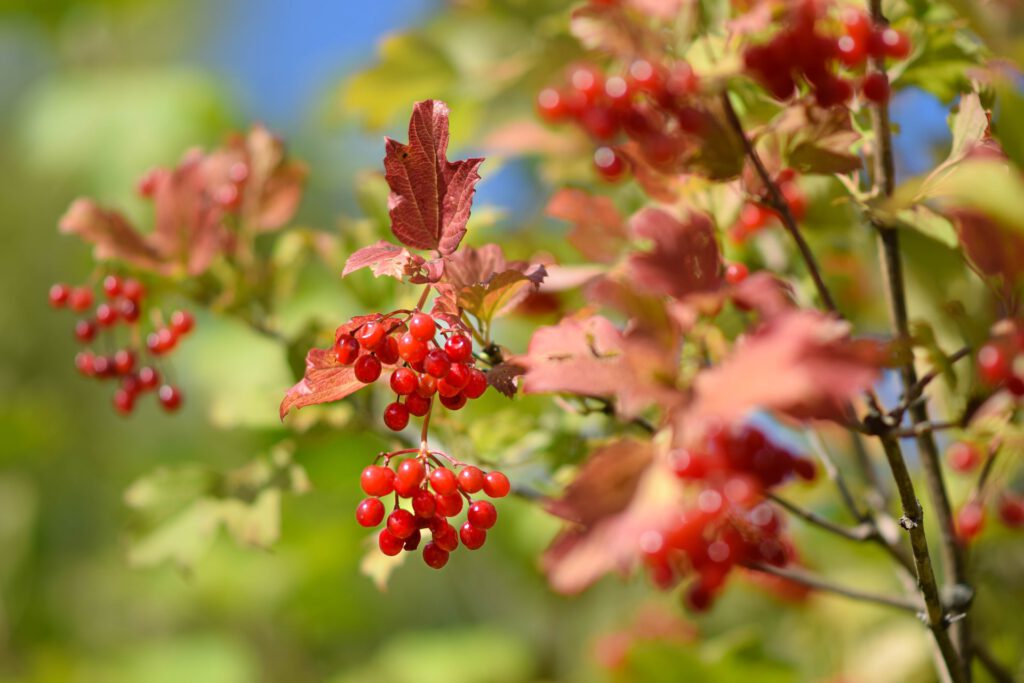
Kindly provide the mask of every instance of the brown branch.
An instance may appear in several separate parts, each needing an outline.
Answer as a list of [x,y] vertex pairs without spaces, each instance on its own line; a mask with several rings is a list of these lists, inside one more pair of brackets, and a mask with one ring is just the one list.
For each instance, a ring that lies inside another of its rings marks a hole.
[[797,584],[820,591],[838,595],[862,602],[868,602],[894,608],[914,614],[919,614],[922,609],[922,605],[915,601],[906,598],[873,593],[836,584],[828,580],[803,571],[789,568],[783,568],[761,563],[752,563],[743,565],[748,569],[776,576]]
[[922,422],[913,424],[910,428],[894,430],[892,434],[900,438],[919,438],[927,434],[945,430],[958,428],[962,426],[960,421],[948,421]]
[[768,202],[781,218],[783,224],[795,242],[806,266],[813,280],[819,296],[823,304],[830,312],[837,313],[837,308],[821,274],[821,270],[815,258],[801,232],[778,185],[771,176],[751,141],[748,137],[736,111],[732,104],[728,91],[724,91],[721,95],[723,109],[729,124],[742,142],[746,155],[756,169],[758,175],[768,192]]

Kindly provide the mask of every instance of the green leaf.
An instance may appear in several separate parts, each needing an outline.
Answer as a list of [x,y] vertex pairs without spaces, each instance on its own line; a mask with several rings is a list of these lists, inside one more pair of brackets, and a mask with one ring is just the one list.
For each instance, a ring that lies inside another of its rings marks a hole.
[[933,94],[944,102],[950,102],[960,93],[971,89],[967,74],[970,68],[980,65],[979,50],[976,44],[964,36],[957,21],[927,22],[917,25],[923,27],[923,32],[912,36],[914,42],[920,46],[901,71],[899,66],[893,70],[894,82],[900,87],[915,86]]
[[510,269],[496,275],[485,285],[474,285],[463,290],[459,295],[459,305],[479,320],[486,326],[495,318],[505,313],[520,301],[529,288],[536,288],[536,282],[520,271]]
[[446,53],[428,38],[415,34],[400,34],[386,37],[380,45],[378,64],[355,75],[343,87],[341,103],[344,108],[360,115],[371,128],[380,129],[392,122],[400,112],[407,111],[410,103],[435,97],[444,97],[457,81],[457,72]]
[[998,104],[993,129],[994,134],[1000,141],[1005,152],[1014,163],[1020,168],[1024,168],[1024,94],[1009,78],[998,82],[996,86]]
[[958,248],[959,242],[954,226],[948,219],[923,205],[917,205],[911,208],[899,211],[896,215],[896,221],[900,224],[915,230],[926,236],[939,242],[951,248]]

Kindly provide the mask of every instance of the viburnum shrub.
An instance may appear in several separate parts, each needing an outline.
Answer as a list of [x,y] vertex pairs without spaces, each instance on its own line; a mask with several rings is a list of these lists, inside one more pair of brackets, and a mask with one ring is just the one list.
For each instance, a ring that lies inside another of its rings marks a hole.
[[[902,3],[860,5],[838,0],[770,0],[709,4],[661,0],[590,0],[573,9],[569,29],[586,50],[545,71],[534,103],[541,122],[514,121],[487,138],[497,148],[536,156],[544,176],[559,183],[545,213],[571,226],[558,250],[512,261],[499,244],[464,244],[482,158],[448,161],[449,108],[437,99],[414,103],[405,143],[386,138],[387,225],[394,240],[281,230],[297,209],[305,170],[261,127],[211,152],[190,151],[178,167],[147,173],[138,191],[154,203],[154,228],[138,232],[121,214],[79,199],[60,225],[95,245],[106,299],[75,328],[80,341],[113,338],[113,357],[83,352],[76,364],[85,375],[122,377],[116,408],[130,412],[136,394],[160,383],[157,363],[194,324],[185,311],[162,319],[159,306],[168,298],[240,320],[306,361],[279,407],[281,420],[299,408],[338,402],[361,390],[358,427],[379,433],[391,446],[366,461],[355,522],[374,531],[373,545],[385,558],[419,550],[427,566],[442,568],[458,545],[477,550],[499,528],[493,499],[520,493],[566,523],[540,561],[553,589],[580,592],[605,574],[643,568],[655,587],[673,589],[691,611],[708,611],[736,577],[798,601],[819,590],[909,613],[928,628],[942,680],[969,681],[978,662],[1000,681],[1011,678],[988,649],[973,597],[985,589],[974,576],[988,509],[1010,530],[1024,526],[1018,457],[1024,442],[1019,420],[1024,374],[1020,287],[1024,274],[1024,221],[1004,200],[1024,193],[1022,130],[993,103],[1017,111],[1019,74],[986,51],[946,4]],[[275,252],[294,253],[293,232],[310,253],[344,252],[343,279],[363,269],[396,281],[394,300],[361,299],[361,308],[301,332],[282,332],[273,307],[289,282],[276,270]],[[569,425],[586,455],[521,479],[500,454],[474,454],[459,410],[478,398],[490,409],[500,400],[489,387],[522,406],[533,395],[555,395],[539,429]],[[926,74],[941,80],[955,101],[949,157],[921,178],[897,178],[889,101],[905,86],[923,84]],[[806,524],[850,543],[876,546],[906,586],[904,594],[878,593],[822,576],[794,524]],[[93,311],[94,290],[59,284],[49,292],[53,307]],[[328,407],[287,418],[298,438],[314,424],[333,425]],[[812,487],[836,500],[824,513],[799,502]],[[507,342],[504,317],[530,327],[529,343]],[[518,61],[495,71],[496,84],[527,72]],[[960,61],[939,68],[932,61],[952,50]],[[177,389],[159,395],[168,409],[181,402]]]

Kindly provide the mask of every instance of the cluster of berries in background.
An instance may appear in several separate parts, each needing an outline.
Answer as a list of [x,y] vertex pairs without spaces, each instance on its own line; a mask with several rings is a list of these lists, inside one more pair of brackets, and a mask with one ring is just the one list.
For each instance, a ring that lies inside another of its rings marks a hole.
[[[986,502],[992,502],[999,520],[1008,528],[1015,529],[1024,527],[1024,496],[1009,489],[1004,490],[993,496],[986,496],[982,488],[982,495],[975,494],[957,511],[955,519],[957,534],[965,544],[975,539],[984,529],[987,514],[985,506]],[[966,474],[975,471],[989,458],[982,446],[971,441],[961,440],[951,444],[947,450],[946,456],[949,467],[957,473]]]
[[673,467],[679,479],[700,488],[691,507],[681,511],[662,528],[645,531],[638,540],[651,578],[659,588],[670,589],[688,576],[695,576],[685,595],[686,603],[691,610],[703,611],[709,608],[733,568],[750,563],[764,563],[782,567],[793,559],[793,547],[782,537],[783,519],[773,505],[765,500],[764,492],[795,477],[809,482],[817,476],[814,463],[770,441],[761,430],[751,427],[709,430],[699,450],[680,449],[673,452]]
[[381,376],[384,366],[397,366],[390,372],[389,383],[397,399],[386,406],[383,417],[385,425],[392,430],[401,432],[408,424],[410,416],[422,417],[428,414],[435,397],[448,410],[460,410],[469,400],[479,398],[487,390],[487,377],[475,364],[471,339],[460,330],[452,328],[442,329],[433,317],[423,312],[400,311],[389,316],[376,316],[362,323],[351,331],[338,335],[334,347],[335,357],[340,364],[353,366],[355,377],[365,384],[373,383]]
[[[183,402],[182,393],[176,385],[164,381],[167,369],[165,356],[176,348],[180,339],[191,332],[195,324],[193,316],[185,311],[173,311],[166,324],[155,324],[143,342],[142,335],[142,311],[145,304],[145,288],[139,281],[111,274],[102,280],[103,300],[98,303],[92,287],[86,285],[73,287],[63,283],[54,284],[48,293],[51,307],[85,315],[75,322],[74,335],[86,347],[75,356],[75,366],[82,375],[100,380],[114,380],[118,386],[113,397],[114,408],[121,415],[132,414],[139,396],[155,390],[160,405],[167,412],[177,411]],[[151,318],[158,320],[162,318],[158,310],[150,308]],[[97,352],[96,347],[102,347],[104,352]]]
[[696,99],[700,89],[699,79],[687,62],[679,61],[669,65],[638,58],[623,73],[607,76],[593,64],[579,64],[568,69],[565,86],[544,88],[538,95],[537,106],[540,116],[549,123],[575,122],[598,144],[593,159],[596,171],[604,180],[615,181],[625,176],[630,164],[622,146],[614,144],[624,136],[635,142],[637,151],[648,164],[660,170],[677,171],[683,151],[696,145],[705,127],[707,113]]
[[851,8],[842,10],[839,32],[835,30],[836,21],[824,11],[825,5],[817,0],[802,0],[790,10],[786,26],[767,43],[749,47],[744,53],[745,70],[778,100],[787,100],[796,94],[801,80],[806,82],[818,104],[824,107],[842,106],[849,103],[858,87],[865,100],[878,103],[888,101],[890,93],[887,76],[883,72],[875,71],[858,78],[841,76],[839,72],[840,65],[853,73],[862,71],[870,56],[880,64],[887,58],[901,60],[909,56],[911,49],[909,38],[901,32],[887,26],[876,26],[864,12]]
[[[431,540],[423,545],[422,554],[425,564],[438,570],[447,564],[450,554],[461,544],[471,550],[479,549],[486,541],[488,532],[497,522],[497,510],[491,502],[484,500],[473,500],[472,495],[481,492],[491,498],[502,498],[510,492],[509,479],[499,471],[485,472],[474,466],[456,463],[442,453],[417,449],[409,449],[386,455],[383,465],[371,465],[362,470],[361,487],[368,496],[356,508],[356,520],[362,527],[375,528],[387,520],[377,537],[380,552],[393,557],[403,551],[414,552],[420,547],[425,532],[429,532]],[[457,528],[448,520],[461,514],[465,507],[467,520]],[[393,510],[388,514],[382,497],[394,494]],[[443,466],[438,458],[447,458],[459,471]],[[402,460],[392,469],[391,465],[399,455],[415,454]],[[407,502],[407,508],[400,505],[402,500]]]
[[1024,329],[1019,321],[1003,320],[993,328],[993,337],[979,348],[976,361],[979,379],[990,389],[1005,388],[1017,398],[1024,396]]

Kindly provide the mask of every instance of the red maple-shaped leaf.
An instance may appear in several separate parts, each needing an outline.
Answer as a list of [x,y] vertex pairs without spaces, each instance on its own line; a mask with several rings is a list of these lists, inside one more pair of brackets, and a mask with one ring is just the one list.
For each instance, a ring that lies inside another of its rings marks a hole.
[[636,237],[652,240],[652,251],[633,254],[628,261],[628,271],[638,287],[651,293],[668,295],[676,298],[717,289],[721,283],[721,259],[711,220],[704,214],[692,213],[682,222],[661,209],[644,208],[630,219],[630,227]]
[[90,199],[80,198],[75,200],[59,221],[60,232],[78,235],[81,239],[94,245],[94,252],[96,260],[118,259],[147,270],[162,270],[162,256],[119,212],[104,209]]
[[381,240],[376,243],[360,249],[355,252],[347,259],[342,273],[343,277],[362,268],[369,267],[377,278],[385,275],[401,279],[406,275],[406,269],[412,259],[412,255],[408,250],[386,241]]
[[390,138],[386,138],[385,176],[391,190],[388,203],[393,232],[401,243],[412,248],[439,251],[442,255],[453,254],[465,234],[476,184],[479,179],[478,169],[483,159],[475,158],[453,162],[447,161],[446,154],[449,138],[449,109],[442,101],[426,100],[415,104],[410,122],[408,144],[402,144]]
[[314,348],[308,352],[306,360],[306,370],[304,378],[288,390],[280,406],[280,416],[282,420],[292,408],[298,409],[307,406],[340,400],[366,386],[355,377],[354,366],[339,364],[333,350]]
[[[306,369],[304,377],[287,392],[280,406],[279,413],[282,421],[291,409],[340,400],[368,385],[356,379],[353,365],[344,365],[338,362],[333,348],[327,349],[313,348],[308,353],[306,359]],[[403,324],[395,318],[384,318],[379,314],[354,317],[336,330],[335,339],[353,332],[366,323],[372,321],[381,321],[388,334]]]
[[889,356],[884,345],[876,341],[851,339],[849,324],[819,312],[808,310],[795,310],[779,314],[738,345],[730,356],[718,365],[698,374],[694,384],[695,400],[685,417],[701,422],[712,420],[731,422],[741,418],[754,409],[772,410],[796,419],[837,419],[841,417],[844,404],[872,386]]

